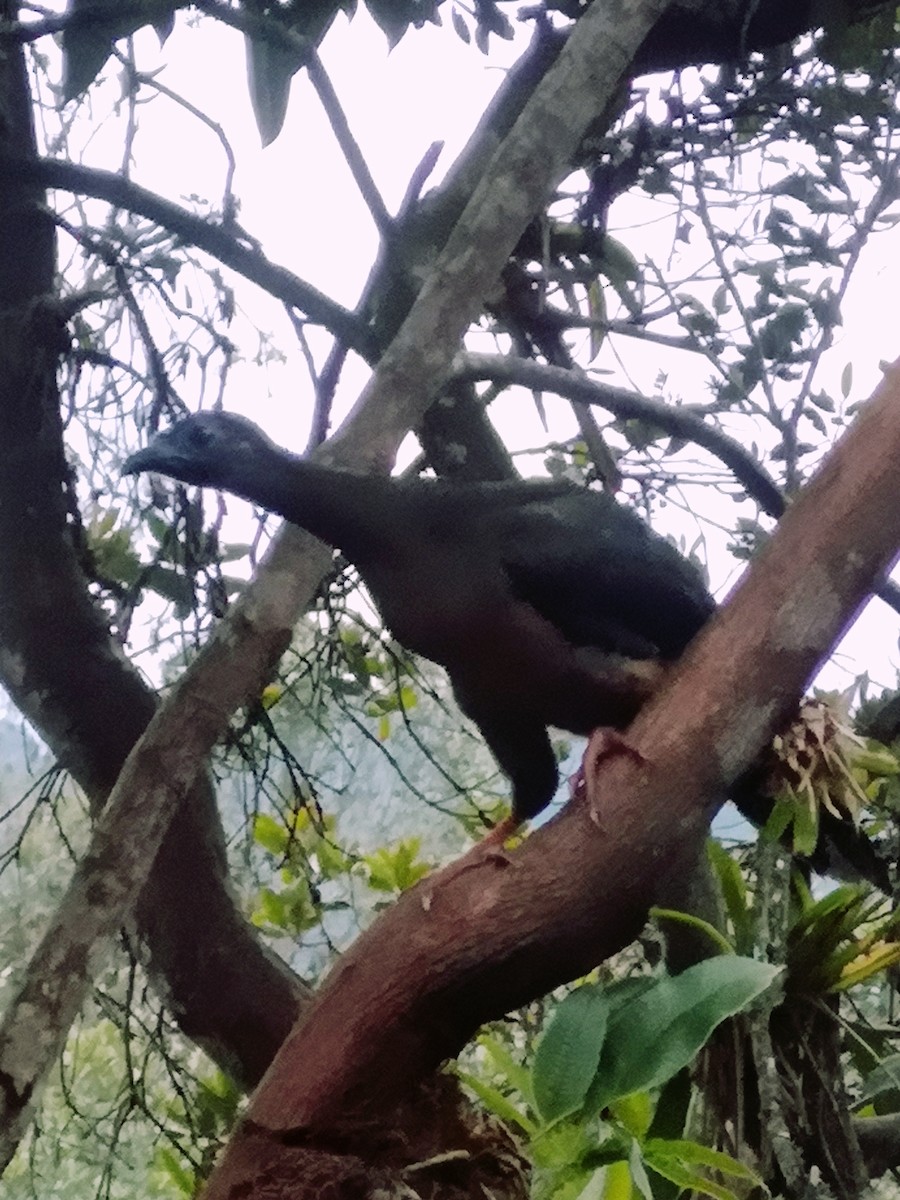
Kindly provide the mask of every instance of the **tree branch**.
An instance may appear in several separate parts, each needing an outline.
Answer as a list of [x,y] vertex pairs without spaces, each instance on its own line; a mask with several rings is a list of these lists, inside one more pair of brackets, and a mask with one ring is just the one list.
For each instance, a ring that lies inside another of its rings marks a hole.
[[603,108],[629,70],[631,53],[667,5],[665,0],[610,0],[590,6],[575,26],[560,54],[530,97],[479,182],[399,332],[334,442],[339,446],[346,437],[361,438],[372,460],[385,466],[392,462],[397,446],[396,430],[413,426],[446,379],[462,332],[474,321],[522,231],[564,175],[587,126]]
[[[20,993],[0,1030],[0,1152],[0,1162],[6,1162],[20,1139],[37,1086],[53,1063],[99,964],[100,946],[114,933],[145,881],[157,847],[205,758],[236,708],[257,695],[290,638],[292,629],[331,560],[329,551],[295,528],[284,527],[273,543],[258,576],[170,694],[127,761],[54,921],[31,961]],[[634,52],[666,0],[611,0],[591,6],[534,94],[482,180],[377,375],[329,452],[332,460],[349,464],[391,460],[406,430],[417,423],[448,370],[463,333],[528,220],[565,171],[571,153],[588,121],[613,93]]]
[[[621,419],[639,419],[653,423],[674,436],[687,439],[706,449],[728,467],[747,492],[771,517],[780,518],[786,509],[785,498],[770,475],[742,445],[687,407],[678,407],[591,379],[582,373],[523,359],[471,353],[460,353],[455,357],[453,376],[463,380],[484,380],[550,391],[570,399],[604,407]],[[900,614],[900,587],[888,578],[875,584],[874,593],[896,612]]]
[[460,352],[454,360],[454,377],[470,380],[486,380],[553,392],[569,399],[603,407],[621,419],[639,419],[653,423],[674,436],[685,438],[706,449],[728,467],[750,496],[771,516],[780,518],[785,508],[784,498],[771,476],[743,446],[687,407],[678,407],[594,380],[583,373],[519,358]]
[[305,313],[310,320],[323,326],[370,362],[374,359],[377,349],[365,324],[346,309],[280,265],[270,262],[259,249],[245,243],[225,226],[212,224],[208,219],[198,216],[115,173],[67,162],[47,159],[24,160],[3,154],[0,158],[0,179],[5,183],[21,180],[103,200],[157,223],[265,290],[275,298]]

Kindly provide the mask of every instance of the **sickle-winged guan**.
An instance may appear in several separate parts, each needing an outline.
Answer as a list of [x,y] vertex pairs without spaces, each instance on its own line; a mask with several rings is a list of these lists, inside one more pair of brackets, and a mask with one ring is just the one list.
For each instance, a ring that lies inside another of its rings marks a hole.
[[[716,608],[697,570],[670,544],[609,496],[565,482],[528,481],[461,483],[360,474],[308,462],[277,447],[253,422],[229,413],[202,413],[183,419],[125,462],[124,474],[154,471],[190,484],[228,490],[288,519],[341,551],[358,568],[388,627],[402,645],[446,667],[461,709],[475,721],[498,762],[512,781],[514,822],[530,819],[548,804],[557,786],[557,766],[546,729],[551,725],[584,735],[599,726],[626,725],[659,681],[663,663],[676,659]],[[867,839],[851,825],[822,811],[821,865],[832,862],[827,850],[834,850],[852,869],[884,887],[885,868]],[[736,801],[757,824],[767,816],[753,787],[737,784]]]

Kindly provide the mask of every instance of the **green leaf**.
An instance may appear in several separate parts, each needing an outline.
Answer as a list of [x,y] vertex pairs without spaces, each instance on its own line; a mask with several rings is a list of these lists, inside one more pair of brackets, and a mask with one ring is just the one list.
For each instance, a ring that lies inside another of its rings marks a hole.
[[598,1111],[626,1094],[659,1086],[691,1062],[720,1021],[743,1009],[772,982],[781,969],[739,956],[722,956],[704,961],[674,977],[662,977],[633,1002],[618,1006],[612,1015],[594,1083],[586,1100],[592,1111]]
[[536,1136],[538,1129],[519,1108],[498,1089],[486,1083],[477,1076],[457,1069],[456,1075],[466,1087],[476,1094],[486,1108],[508,1124],[518,1125],[530,1138]]
[[392,892],[405,890],[412,886],[428,872],[429,864],[417,860],[421,843],[419,837],[405,839],[392,848],[383,847],[362,859],[369,871],[369,886],[375,890]]
[[761,831],[766,838],[773,841],[779,841],[793,820],[794,812],[794,807],[790,800],[777,797],[765,825]]
[[[716,1200],[739,1200],[737,1193],[729,1188],[712,1182],[693,1169],[686,1167],[677,1159],[659,1155],[651,1159],[647,1158],[647,1165],[656,1173],[673,1183],[683,1191],[711,1196]],[[742,1196],[746,1189],[741,1189]]]
[[143,584],[174,604],[176,616],[180,619],[185,619],[192,611],[194,599],[193,584],[189,578],[169,568],[154,563],[143,572]]
[[614,284],[626,281],[634,283],[640,282],[641,274],[639,265],[635,257],[625,244],[608,234],[603,238],[601,264],[604,275]]
[[505,1081],[519,1092],[529,1103],[533,1102],[531,1071],[515,1059],[506,1045],[495,1038],[483,1034],[476,1040],[488,1057],[495,1072],[503,1077]]
[[172,1188],[185,1197],[191,1197],[195,1195],[198,1184],[196,1174],[189,1166],[185,1166],[184,1159],[167,1146],[160,1146],[155,1149],[153,1157],[153,1165],[155,1169],[164,1180],[166,1191],[171,1191]]
[[622,1160],[610,1164],[606,1167],[603,1183],[602,1200],[632,1200],[633,1192],[633,1182],[632,1173],[628,1162]]
[[813,807],[800,799],[793,807],[792,847],[795,854],[807,857],[814,853],[818,841],[819,829],[819,811],[817,806]]
[[[760,1177],[744,1164],[730,1156],[692,1141],[679,1139],[648,1139],[642,1146],[643,1160],[653,1171],[682,1188],[714,1197],[718,1200],[735,1200],[736,1193],[720,1184],[711,1181],[695,1168],[704,1167],[721,1175],[731,1176],[757,1187],[763,1185]],[[739,1195],[746,1195],[746,1188],[742,1187]]]
[[532,1074],[535,1103],[542,1120],[548,1124],[581,1109],[597,1069],[609,1019],[609,1002],[602,989],[595,985],[585,985],[570,993],[558,1007],[537,1047]]
[[138,555],[132,547],[130,533],[124,529],[112,530],[109,526],[110,517],[115,522],[116,512],[107,515],[99,525],[90,527],[87,532],[88,544],[98,569],[102,575],[130,586],[136,583],[141,576],[143,569]]
[[[595,279],[590,283],[587,294],[589,314],[592,321],[600,323],[604,327],[607,320],[607,310],[605,294],[599,280]],[[606,336],[606,328],[592,326],[590,330],[590,340],[589,361],[593,361],[599,352]]]
[[740,951],[750,948],[753,928],[753,921],[749,906],[749,899],[745,879],[737,861],[715,839],[708,839],[707,844],[708,855],[719,882],[728,915],[734,930],[736,949]]
[[[391,50],[397,45],[417,15],[415,0],[365,0],[366,6],[370,14],[387,38]],[[478,41],[478,31],[476,31],[476,44]]]
[[467,23],[459,10],[454,6],[451,15],[451,20],[454,31],[461,40],[467,44],[471,43],[471,35]]
[[293,76],[300,70],[305,56],[288,46],[260,36],[245,35],[248,83],[250,99],[263,147],[270,145],[281,131],[286,114]]
[[640,1139],[644,1138],[653,1120],[653,1105],[647,1092],[643,1091],[629,1094],[616,1100],[610,1107],[612,1115],[633,1137]]
[[681,1162],[702,1165],[723,1174],[729,1175],[758,1185],[760,1181],[759,1176],[750,1168],[738,1160],[727,1154],[687,1139],[648,1139],[642,1147],[646,1161],[651,1162],[653,1155],[664,1155],[677,1158]]
[[268,814],[260,813],[255,816],[253,822],[253,840],[274,857],[283,857],[287,851],[289,840],[289,833],[283,824]]
[[251,916],[252,923],[258,927],[266,925],[281,929],[286,926],[287,907],[281,895],[269,888],[262,888],[258,894],[256,907]]

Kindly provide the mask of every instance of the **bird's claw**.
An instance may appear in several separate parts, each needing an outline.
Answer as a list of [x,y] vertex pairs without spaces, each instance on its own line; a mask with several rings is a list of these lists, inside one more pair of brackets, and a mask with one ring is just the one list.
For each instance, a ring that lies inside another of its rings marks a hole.
[[590,819],[601,832],[606,832],[600,815],[596,794],[592,794],[593,789],[589,789],[586,774],[586,766],[590,761],[592,778],[600,764],[604,760],[619,754],[627,755],[639,766],[646,765],[647,759],[621,732],[608,727],[600,727],[592,733],[580,767],[570,781],[573,797],[585,789],[588,793],[589,802],[588,807]]

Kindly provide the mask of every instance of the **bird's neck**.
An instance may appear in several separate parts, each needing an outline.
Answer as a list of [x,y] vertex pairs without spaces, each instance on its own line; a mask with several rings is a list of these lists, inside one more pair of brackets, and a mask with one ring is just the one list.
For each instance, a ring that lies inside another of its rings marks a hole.
[[228,485],[236,492],[252,502],[283,517],[340,550],[354,562],[364,561],[383,540],[385,533],[396,531],[397,523],[405,518],[403,496],[389,479],[383,476],[362,474],[320,465],[280,450],[259,459],[248,457],[240,472],[240,479]]

